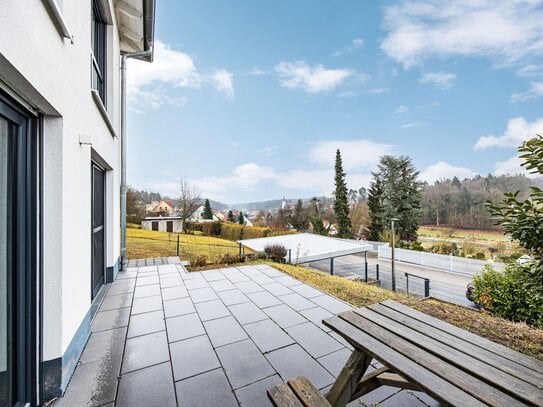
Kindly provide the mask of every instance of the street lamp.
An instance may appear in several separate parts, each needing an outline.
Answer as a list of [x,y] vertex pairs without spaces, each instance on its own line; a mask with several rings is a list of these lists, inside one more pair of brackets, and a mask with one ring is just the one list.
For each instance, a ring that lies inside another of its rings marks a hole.
[[395,222],[399,220],[398,218],[391,218],[392,243],[391,254],[391,275],[392,287],[392,291],[396,291],[395,270]]

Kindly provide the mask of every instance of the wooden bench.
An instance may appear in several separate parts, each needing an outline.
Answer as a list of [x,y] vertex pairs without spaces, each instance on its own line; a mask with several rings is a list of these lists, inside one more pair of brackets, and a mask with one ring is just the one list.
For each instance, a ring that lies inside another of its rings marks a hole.
[[[343,407],[350,402],[383,385],[413,390],[423,391],[444,405],[461,406],[543,406],[543,362],[534,359],[391,300],[367,307],[345,312],[327,319],[322,322],[343,337],[353,346],[354,350],[326,396],[326,400],[333,406]],[[272,398],[276,406],[327,405],[323,404],[303,404],[295,388],[300,387],[295,380],[293,385],[289,382],[268,391],[274,394],[287,394],[287,390],[295,394],[300,404],[287,404],[288,398]],[[378,360],[384,367],[366,373],[372,359]],[[322,397],[314,387],[304,378],[304,388],[311,386],[311,394],[317,393]]]
[[313,385],[305,376],[300,376],[290,380],[286,383],[282,383],[268,390],[268,396],[274,406],[281,407],[331,407],[331,404],[327,400]]

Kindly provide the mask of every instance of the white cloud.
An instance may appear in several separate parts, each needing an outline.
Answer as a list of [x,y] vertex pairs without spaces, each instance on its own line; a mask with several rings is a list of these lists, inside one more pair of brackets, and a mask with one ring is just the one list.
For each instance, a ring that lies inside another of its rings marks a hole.
[[345,53],[352,53],[357,50],[363,47],[365,43],[363,39],[357,37],[352,40],[350,45],[339,50],[334,52],[331,56],[338,57]]
[[409,128],[420,127],[424,124],[421,122],[416,121],[414,122],[408,123],[400,126],[404,129]]
[[515,93],[511,95],[510,101],[514,103],[517,102],[522,102],[528,100],[537,98],[543,95],[543,82],[530,82],[529,90],[521,93]]
[[382,87],[380,88],[375,88],[368,90],[367,94],[381,94],[388,93],[390,90],[390,88],[386,87]]
[[181,105],[187,101],[184,97],[172,96],[170,92],[172,88],[200,88],[202,84],[209,83],[222,93],[229,97],[233,96],[232,74],[223,69],[218,70],[209,75],[202,75],[191,57],[186,53],[173,49],[168,45],[156,40],[154,44],[154,62],[150,63],[132,59],[128,59],[127,80],[127,95],[131,108],[137,111],[141,111],[149,109],[155,109],[165,104]]
[[345,141],[339,140],[327,141],[323,141],[319,143],[309,152],[309,156],[312,161],[322,167],[334,167],[336,150],[339,149],[341,153],[344,169],[348,170],[360,168],[368,168],[375,165],[379,161],[379,157],[391,153],[393,146],[388,144],[374,142],[370,140],[361,139],[359,140],[351,140]]
[[445,58],[453,56],[489,56],[500,64],[522,64],[543,54],[543,9],[541,0],[480,0],[476,1],[462,0],[426,0],[413,2],[404,1],[397,5],[386,7],[383,25],[387,33],[381,44],[382,49],[392,58],[408,68],[434,56]]
[[529,64],[517,70],[517,75],[524,77],[538,77],[543,76],[543,64]]
[[450,179],[455,176],[462,180],[462,179],[467,178],[472,178],[477,175],[477,173],[468,168],[463,167],[459,167],[451,165],[445,162],[438,162],[434,164],[427,167],[420,173],[419,178],[431,184],[443,179]]
[[410,110],[410,108],[408,106],[404,105],[399,105],[395,110],[394,112],[397,114],[405,114],[409,112]]
[[496,176],[503,175],[517,175],[521,174],[531,178],[537,177],[537,174],[530,174],[525,168],[521,166],[521,160],[518,156],[514,156],[507,160],[501,161],[496,163],[494,169],[494,173]]
[[235,93],[233,83],[233,74],[223,69],[221,69],[216,71],[211,75],[211,79],[212,83],[216,90],[223,94],[229,98],[233,98]]
[[275,67],[275,71],[279,74],[279,82],[282,87],[294,89],[303,89],[308,92],[313,93],[323,92],[332,90],[341,85],[353,72],[347,69],[327,69],[321,64],[312,67],[301,61],[294,62],[281,62]]
[[437,87],[441,89],[447,89],[452,87],[452,82],[457,79],[456,75],[452,73],[440,72],[430,73],[423,74],[421,78],[420,77],[420,82],[425,83],[432,83]]
[[514,148],[519,146],[522,142],[531,138],[538,134],[543,134],[543,117],[537,119],[533,122],[527,122],[522,116],[508,120],[507,127],[503,134],[498,136],[490,135],[480,137],[474,146],[474,150],[482,150],[487,148],[496,147]]
[[248,75],[257,76],[262,76],[268,74],[269,72],[258,67],[254,67],[249,71],[247,73]]
[[352,46],[354,49],[358,49],[362,47],[364,44],[364,40],[361,38],[356,38],[352,40]]

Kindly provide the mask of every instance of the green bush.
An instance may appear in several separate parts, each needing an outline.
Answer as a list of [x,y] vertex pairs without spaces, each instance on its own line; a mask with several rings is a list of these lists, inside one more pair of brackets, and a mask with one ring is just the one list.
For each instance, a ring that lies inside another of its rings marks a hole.
[[283,261],[284,257],[287,255],[287,251],[285,247],[279,244],[273,244],[271,245],[267,245],[264,249],[265,254],[270,258],[275,261],[278,262]]
[[474,257],[476,259],[481,260],[485,260],[486,258],[485,254],[481,252],[477,252]]
[[474,299],[477,304],[494,314],[507,319],[524,322],[543,329],[543,288],[540,284],[536,283],[530,266],[523,267],[515,263],[507,265],[503,271],[494,269],[487,265],[481,274],[476,275],[473,280],[474,288]]

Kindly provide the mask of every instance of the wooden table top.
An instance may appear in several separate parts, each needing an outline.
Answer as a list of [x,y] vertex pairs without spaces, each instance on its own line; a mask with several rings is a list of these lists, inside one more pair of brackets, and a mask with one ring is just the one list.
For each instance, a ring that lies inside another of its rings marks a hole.
[[345,312],[323,321],[325,325],[337,332],[359,351],[367,353],[443,404],[463,406],[543,406],[543,362],[534,359],[391,300],[387,301],[367,307]]

